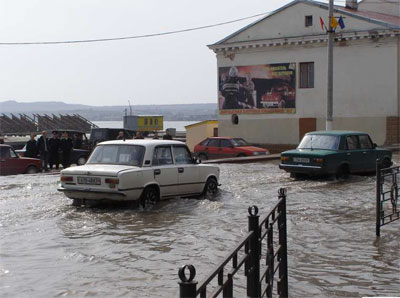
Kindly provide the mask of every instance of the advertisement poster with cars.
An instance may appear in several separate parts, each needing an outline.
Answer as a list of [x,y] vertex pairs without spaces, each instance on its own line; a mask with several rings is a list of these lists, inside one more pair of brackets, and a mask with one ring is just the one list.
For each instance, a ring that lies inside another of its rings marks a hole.
[[296,72],[296,63],[281,63],[277,64],[269,64],[261,65],[241,66],[219,67],[219,109],[221,114],[244,113],[295,113],[295,94]]

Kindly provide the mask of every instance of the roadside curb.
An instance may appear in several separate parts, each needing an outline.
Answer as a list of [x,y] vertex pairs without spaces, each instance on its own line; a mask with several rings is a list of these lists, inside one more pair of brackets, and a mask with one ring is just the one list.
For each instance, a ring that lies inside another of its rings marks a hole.
[[274,160],[279,160],[280,158],[280,153],[276,154],[272,154],[260,156],[251,156],[241,157],[227,158],[221,159],[207,160],[201,162],[205,164],[226,163],[247,163],[260,162]]

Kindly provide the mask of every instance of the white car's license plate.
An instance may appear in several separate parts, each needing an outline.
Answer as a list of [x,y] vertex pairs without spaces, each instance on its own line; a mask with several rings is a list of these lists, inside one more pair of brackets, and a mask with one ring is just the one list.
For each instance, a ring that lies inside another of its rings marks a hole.
[[293,160],[295,162],[305,163],[309,163],[311,161],[309,160],[311,159],[307,158],[294,157]]
[[78,177],[77,180],[78,184],[82,184],[95,185],[100,185],[101,183],[101,181],[99,177]]

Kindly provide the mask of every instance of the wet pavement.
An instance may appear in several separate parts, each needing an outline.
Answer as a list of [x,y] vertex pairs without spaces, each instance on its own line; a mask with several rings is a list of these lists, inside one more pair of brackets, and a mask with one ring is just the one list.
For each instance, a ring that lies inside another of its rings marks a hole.
[[176,297],[178,293],[178,268],[184,264],[193,264],[197,270],[197,280],[201,281],[205,276],[230,250],[247,231],[247,209],[249,205],[258,205],[262,217],[277,202],[277,192],[280,187],[286,187],[288,194],[288,206],[289,292],[291,297],[335,297],[396,296],[400,293],[400,221],[384,226],[379,240],[375,236],[375,176],[352,176],[347,180],[324,179],[304,180],[293,180],[278,168],[278,161],[265,163],[235,164],[221,164],[221,186],[219,194],[215,198],[203,199],[174,199],[162,202],[153,208],[144,210],[125,207],[79,208],[71,206],[71,201],[56,191],[58,174],[44,174],[0,177],[0,297]]

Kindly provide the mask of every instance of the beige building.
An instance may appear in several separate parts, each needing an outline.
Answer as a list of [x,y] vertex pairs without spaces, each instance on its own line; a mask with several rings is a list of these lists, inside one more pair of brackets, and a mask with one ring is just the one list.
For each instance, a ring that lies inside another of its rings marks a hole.
[[214,120],[208,120],[204,121],[185,126],[186,132],[186,143],[191,151],[193,152],[195,146],[207,137],[218,136],[218,121]]
[[[325,129],[327,88],[327,44],[328,4],[305,0],[296,0],[208,47],[216,53],[219,75],[219,134],[241,137],[252,143],[263,144],[275,151],[295,146],[305,132]],[[340,23],[335,30],[333,93],[333,129],[341,129],[367,131],[378,145],[400,143],[400,33],[399,0],[364,0],[359,3],[355,1],[347,0],[346,7],[335,6],[334,17]]]

